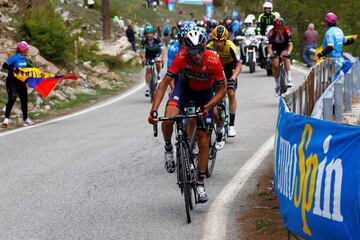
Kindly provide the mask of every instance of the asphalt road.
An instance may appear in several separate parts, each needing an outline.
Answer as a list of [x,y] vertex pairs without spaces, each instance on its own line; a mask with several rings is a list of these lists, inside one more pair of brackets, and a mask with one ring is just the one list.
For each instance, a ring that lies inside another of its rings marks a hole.
[[[237,136],[229,140],[218,154],[218,160],[212,177],[205,181],[210,200],[207,204],[197,205],[192,213],[192,223],[187,225],[183,198],[176,184],[175,174],[169,174],[165,171],[163,161],[163,142],[161,136],[155,139],[152,134],[152,128],[146,121],[150,107],[149,99],[144,97],[144,89],[104,107],[66,119],[0,136],[0,239],[173,239],[201,239],[206,215],[216,197],[242,166],[274,132],[277,114],[278,98],[273,96],[274,81],[259,69],[251,75],[246,66],[240,76],[237,93],[238,105],[236,120]],[[233,201],[227,222],[226,239],[238,239],[239,233],[237,219],[244,195],[255,187],[256,182],[249,180],[245,188]],[[304,74],[293,70],[293,78],[301,80]]]

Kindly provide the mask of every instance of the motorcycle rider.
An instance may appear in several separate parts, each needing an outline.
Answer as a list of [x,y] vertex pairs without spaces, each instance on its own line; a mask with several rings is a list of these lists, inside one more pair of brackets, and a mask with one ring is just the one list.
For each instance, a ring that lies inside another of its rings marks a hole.
[[[254,35],[258,35],[257,29],[253,27],[255,26],[253,25],[254,21],[253,14],[252,16],[251,14],[247,16],[244,21],[245,26],[242,30],[241,32],[241,36]],[[244,51],[243,53],[243,47],[244,41],[241,41],[240,44],[240,56],[242,63],[245,63],[246,61],[246,55]]]
[[258,32],[263,36],[267,35],[266,34],[267,26],[272,25],[274,20],[278,17],[273,11],[273,5],[272,3],[267,1],[263,5],[264,12],[258,17],[258,25],[259,23],[258,29],[259,27]]
[[272,59],[273,67],[273,74],[275,78],[276,87],[275,88],[274,94],[279,97],[279,70],[280,72],[279,65],[279,59],[276,57],[281,57],[284,62],[288,78],[288,83],[286,84],[290,87],[293,85],[291,76],[290,67],[291,65],[289,57],[293,49],[292,35],[291,31],[289,27],[285,25],[284,20],[279,18],[276,18],[273,23],[274,27],[275,28],[271,29],[268,35],[269,41],[268,52]]

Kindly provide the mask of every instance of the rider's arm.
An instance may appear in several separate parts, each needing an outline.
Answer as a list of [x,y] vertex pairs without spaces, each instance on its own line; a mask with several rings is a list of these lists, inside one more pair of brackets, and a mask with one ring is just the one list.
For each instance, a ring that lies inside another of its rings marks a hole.
[[219,101],[221,101],[224,96],[225,96],[227,88],[224,74],[223,70],[222,65],[219,59],[218,60],[217,64],[214,65],[214,76],[216,89],[216,93],[215,94],[208,103],[205,104],[204,107],[206,110],[210,109],[216,106]]
[[182,63],[180,58],[180,54],[178,54],[175,58],[172,64],[169,68],[164,78],[163,79],[160,83],[155,93],[155,94],[152,105],[150,115],[153,111],[157,111],[161,102],[163,98],[168,85],[172,82],[176,75],[179,71]]
[[231,77],[232,79],[236,79],[239,75],[241,72],[242,68],[242,64],[239,62],[238,62],[235,68]]
[[223,82],[224,83],[218,84],[216,86],[216,92],[214,96],[212,97],[208,103],[204,105],[204,107],[207,111],[208,110],[214,107],[222,100],[226,93],[227,88],[226,87],[226,83],[224,79]]
[[294,43],[290,42],[288,44],[288,55],[291,55],[293,48],[293,44]]
[[273,54],[272,45],[270,42],[267,48],[268,53],[271,57]]
[[230,46],[230,52],[232,56],[233,61],[236,63],[236,66],[231,77],[232,79],[236,79],[240,73],[242,69],[241,61],[239,57],[238,56],[238,52],[236,46],[231,41]]
[[155,93],[151,109],[150,114],[155,111],[157,111],[162,100],[166,91],[167,87],[171,82],[174,78],[170,76],[167,74],[160,83]]

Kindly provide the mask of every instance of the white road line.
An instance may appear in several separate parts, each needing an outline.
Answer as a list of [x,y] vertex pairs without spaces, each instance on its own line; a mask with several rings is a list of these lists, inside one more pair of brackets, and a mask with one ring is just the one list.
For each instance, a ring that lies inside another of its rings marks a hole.
[[252,157],[247,160],[245,164],[241,167],[237,173],[232,179],[219,194],[211,206],[205,220],[202,240],[223,240],[226,238],[226,234],[227,216],[230,209],[233,201],[240,191],[244,185],[244,184],[262,162],[266,156],[270,153],[274,146],[274,134],[264,143]]
[[133,94],[141,89],[145,86],[145,82],[136,86],[117,97],[115,97],[109,100],[94,106],[85,109],[71,114],[48,121],[28,127],[19,128],[14,130],[12,130],[2,133],[0,133],[0,137],[7,135],[8,135],[23,131],[33,128],[43,126],[52,123],[57,122],[77,116],[84,114],[89,112],[109,105],[119,101]]

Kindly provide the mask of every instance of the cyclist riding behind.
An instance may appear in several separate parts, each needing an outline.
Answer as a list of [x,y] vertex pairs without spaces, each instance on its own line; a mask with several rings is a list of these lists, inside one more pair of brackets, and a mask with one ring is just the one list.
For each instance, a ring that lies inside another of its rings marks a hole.
[[160,80],[160,74],[161,66],[163,65],[163,61],[165,53],[162,46],[160,39],[154,34],[154,29],[151,25],[147,25],[144,29],[144,34],[145,38],[142,40],[141,44],[140,55],[142,62],[146,67],[146,73],[145,77],[146,85],[145,95],[147,98],[150,94],[150,87],[149,85],[152,72],[151,60],[155,60],[156,69],[157,73],[157,78],[159,82]]
[[280,74],[279,61],[278,57],[281,57],[284,63],[287,74],[287,78],[288,82],[287,84],[290,88],[293,85],[291,75],[290,68],[291,64],[290,60],[290,56],[293,49],[292,34],[290,28],[285,24],[283,19],[276,18],[273,24],[275,28],[271,29],[268,35],[269,40],[268,51],[269,55],[272,60],[273,68],[273,74],[275,78],[275,82],[276,86],[274,92],[275,96],[279,96],[280,92],[279,77]]
[[[212,41],[206,47],[212,48],[218,53],[221,61],[227,82],[227,94],[229,99],[230,117],[228,137],[236,137],[236,129],[234,125],[236,109],[237,105],[235,92],[237,88],[237,78],[242,70],[241,60],[239,59],[237,47],[235,45],[232,41],[228,40],[229,34],[228,30],[222,25],[220,25],[213,29],[212,34]],[[217,146],[218,149],[221,149],[224,144],[224,132],[223,123],[216,127],[218,135],[222,136],[221,140]]]
[[[201,204],[207,202],[208,198],[204,185],[204,181],[209,157],[209,145],[210,135],[213,125],[213,109],[220,100],[225,96],[226,90],[226,84],[220,60],[214,53],[205,49],[206,43],[206,36],[198,30],[190,30],[184,39],[185,48],[180,51],[169,68],[166,75],[160,83],[155,95],[148,120],[150,124],[157,120],[157,112],[160,104],[163,98],[167,87],[179,72],[181,72],[180,84],[176,84],[175,88],[170,98],[167,103],[167,110],[164,116],[174,116],[180,113],[189,102],[194,102],[200,117],[197,121],[197,141],[199,149],[199,153],[198,172],[196,185],[198,200]],[[172,135],[164,131],[164,140],[169,141]],[[167,123],[172,126],[173,122]]]

